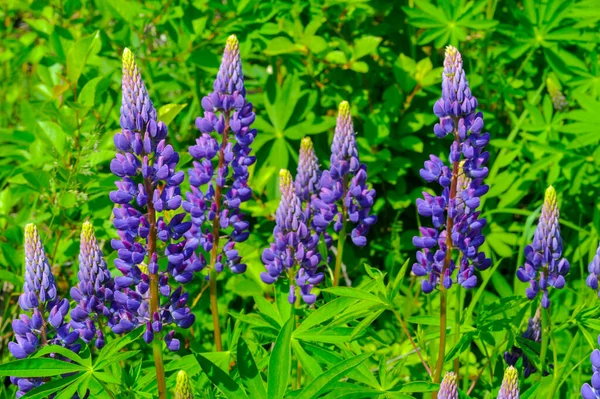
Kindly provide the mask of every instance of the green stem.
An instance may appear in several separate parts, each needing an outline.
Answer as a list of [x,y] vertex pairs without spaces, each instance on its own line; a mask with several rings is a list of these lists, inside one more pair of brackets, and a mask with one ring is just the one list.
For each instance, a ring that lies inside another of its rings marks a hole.
[[338,235],[338,241],[336,261],[334,272],[333,287],[337,287],[339,284],[340,273],[343,256],[344,245],[346,237],[346,224],[347,226],[346,217],[347,212],[344,204],[342,207],[342,219],[343,217],[342,227]]
[[541,344],[540,363],[541,361],[540,379],[543,377],[546,366],[546,359],[549,339],[550,337],[549,331],[550,333],[549,316],[549,310],[541,308],[542,318]]
[[155,364],[157,380],[158,390],[158,394],[160,399],[167,399],[167,394],[165,376],[164,366],[162,352],[161,343],[160,339],[155,338],[153,341],[153,352]]
[[550,393],[548,397],[552,398],[557,389],[559,388],[561,380],[560,376],[563,376],[567,368],[572,357],[579,340],[580,331],[578,329],[576,333],[572,340],[567,352],[562,363],[561,370],[559,373],[558,368],[556,366],[552,384],[548,393]]
[[[454,346],[458,345],[459,340],[460,336],[460,328],[461,306],[461,296],[460,285],[457,285],[455,291],[456,289],[456,302],[455,317],[454,340]],[[458,382],[459,378],[460,360],[458,355],[454,360],[454,372]]]
[[222,339],[219,319],[218,308],[217,285],[216,279],[217,275],[216,271],[214,267],[214,262],[210,261],[213,266],[210,272],[209,280],[210,300],[211,313],[213,322],[214,334],[215,348],[217,352],[221,352],[223,350],[222,345]]

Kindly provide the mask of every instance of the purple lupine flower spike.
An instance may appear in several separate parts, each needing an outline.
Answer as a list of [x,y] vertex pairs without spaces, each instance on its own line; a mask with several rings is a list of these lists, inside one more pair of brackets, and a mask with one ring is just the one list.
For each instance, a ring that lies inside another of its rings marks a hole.
[[[252,192],[248,184],[249,173],[247,168],[255,163],[256,158],[250,155],[251,146],[257,132],[249,126],[256,120],[252,104],[246,100],[244,82],[239,51],[239,43],[235,35],[231,35],[227,40],[220,68],[213,86],[215,91],[201,100],[205,115],[196,119],[196,125],[201,135],[196,140],[196,144],[189,148],[190,155],[194,158],[193,169],[189,169],[190,190],[182,206],[191,216],[193,225],[187,234],[188,238],[196,243],[192,258],[198,269],[206,267],[205,253],[210,253],[212,267],[219,273],[225,264],[233,273],[242,273],[247,269],[234,245],[249,238],[249,224],[239,206],[251,198]],[[220,231],[230,229],[225,244],[219,246]]]
[[519,399],[519,385],[518,372],[513,366],[509,366],[505,371],[501,387],[497,399]]
[[104,346],[104,334],[97,324],[100,321],[111,327],[113,316],[117,310],[113,301],[114,283],[95,236],[92,224],[87,221],[83,223],[80,239],[79,267],[78,276],[78,287],[71,287],[71,296],[77,303],[76,307],[71,311],[71,325],[80,335],[87,344],[93,340],[95,344],[99,349]]
[[319,161],[316,155],[312,141],[309,137],[304,137],[301,142],[297,172],[294,184],[297,195],[303,203],[307,203],[311,201],[312,196],[318,194],[320,190],[320,182],[321,172],[319,166]]
[[[22,314],[12,322],[16,342],[9,342],[8,348],[12,355],[18,359],[26,358],[40,348],[47,345],[59,345],[78,353],[81,344],[76,343],[80,334],[72,329],[65,319],[70,309],[68,300],[58,298],[55,281],[36,227],[32,224],[28,224],[25,228],[25,259],[26,267],[23,291],[19,299],[19,306],[28,314]],[[43,384],[44,380],[40,378],[21,378],[11,377],[11,382],[18,386],[17,398],[22,396],[30,390]]]
[[296,193],[291,175],[288,170],[282,169],[280,173],[280,184],[281,198],[276,214],[276,225],[273,232],[274,241],[262,254],[262,259],[267,271],[260,274],[261,280],[269,285],[273,283],[282,275],[290,275],[290,293],[288,297],[290,303],[296,303],[296,285],[304,303],[311,304],[316,301],[316,296],[310,292],[314,286],[321,282],[324,276],[316,271],[320,261],[320,256],[316,248],[318,241],[318,235],[311,233],[306,223],[306,215],[302,208],[302,203]]
[[[434,127],[435,136],[442,138],[450,134],[453,138],[448,157],[451,167],[447,166],[441,159],[433,155],[424,164],[424,168],[420,170],[421,177],[428,182],[438,182],[442,188],[442,194],[436,197],[424,191],[422,199],[417,199],[417,210],[420,215],[431,219],[433,227],[420,227],[420,236],[413,237],[413,244],[422,250],[417,253],[417,261],[413,266],[412,270],[415,275],[425,277],[422,282],[422,290],[428,294],[442,284],[448,290],[455,282],[468,289],[475,287],[477,280],[474,269],[485,270],[492,262],[479,249],[485,240],[482,231],[486,224],[486,219],[480,217],[479,205],[481,196],[487,193],[489,187],[482,182],[488,173],[487,162],[490,154],[483,149],[491,139],[489,133],[483,133],[483,114],[476,111],[477,99],[472,95],[463,69],[462,58],[457,49],[450,45],[446,49],[442,79],[442,97],[434,104],[434,113],[440,120]],[[461,255],[458,261],[458,271],[455,275],[457,266],[450,252],[457,248]]]
[[449,372],[445,374],[445,375],[440,385],[440,389],[437,396],[438,399],[458,399],[458,390],[457,385],[456,376],[453,372]]
[[548,287],[553,287],[559,289],[563,288],[565,284],[565,276],[569,273],[570,265],[566,258],[562,257],[562,240],[560,235],[559,212],[555,189],[551,186],[546,190],[541,215],[534,236],[533,243],[525,248],[525,264],[518,269],[517,276],[522,282],[529,282],[531,286],[526,289],[526,296],[531,300],[535,298],[540,291],[542,292],[542,306],[547,309],[550,305],[548,294]]
[[29,311],[39,307],[43,303],[54,301],[57,297],[57,287],[40,238],[36,226],[32,224],[28,224],[25,228],[25,277],[23,291],[19,298],[19,305],[24,311]]
[[323,172],[320,181],[321,187],[320,198],[314,205],[315,210],[314,223],[321,231],[325,230],[329,224],[333,222],[335,231],[339,233],[346,222],[350,221],[354,226],[351,235],[353,243],[358,246],[366,245],[366,234],[377,219],[371,212],[375,199],[375,190],[367,187],[367,166],[360,163],[356,143],[355,134],[348,102],[342,101],[339,106],[337,121],[334,138],[331,146],[330,169]]
[[600,270],[600,243],[597,249],[596,253],[592,261],[588,266],[588,270],[589,274],[586,280],[586,284],[591,288],[596,291],[598,291],[598,295],[600,298],[600,291],[598,290],[599,286]]
[[[592,369],[593,375],[592,374],[591,384],[587,383],[584,384],[581,389],[581,394],[583,399],[600,399],[600,350],[594,349],[590,356],[590,360],[592,365]],[[598,343],[600,346],[600,335],[598,338]]]
[[[169,276],[181,284],[191,281],[194,272],[203,267],[193,255],[197,240],[187,240],[184,236],[191,226],[191,222],[185,221],[186,214],[178,211],[181,205],[180,185],[184,179],[184,173],[177,170],[180,155],[165,141],[168,131],[166,125],[157,119],[157,114],[143,82],[131,51],[125,49],[123,56],[123,67],[121,121],[122,132],[115,134],[114,141],[118,153],[111,163],[111,171],[121,179],[115,183],[118,189],[110,193],[111,200],[115,203],[113,223],[119,234],[119,239],[112,239],[112,248],[117,251],[116,267],[123,275],[114,278],[114,303],[108,324],[116,334],[128,332],[140,325],[147,325],[146,341],[151,342],[156,334],[160,333],[164,325],[174,324],[187,329],[195,319],[187,306],[187,294],[182,294],[181,286],[172,291],[169,282]],[[166,271],[159,270],[157,249],[163,251],[167,262]],[[176,347],[171,331],[164,337],[170,349]],[[151,295],[158,295],[158,307],[151,310]],[[157,292],[151,293],[151,279],[157,282]],[[150,241],[159,248],[151,248]]]

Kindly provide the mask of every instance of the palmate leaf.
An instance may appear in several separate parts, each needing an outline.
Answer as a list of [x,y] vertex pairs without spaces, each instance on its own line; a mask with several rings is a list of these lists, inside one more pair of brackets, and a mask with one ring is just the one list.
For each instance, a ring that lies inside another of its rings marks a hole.
[[341,362],[311,381],[300,393],[296,398],[299,399],[308,399],[315,398],[327,390],[331,389],[331,385],[352,370],[361,364],[365,360],[371,356],[371,354],[361,354]]
[[437,7],[427,0],[419,0],[415,2],[416,8],[406,7],[402,8],[408,17],[408,22],[413,26],[424,29],[418,39],[417,43],[422,45],[432,42],[439,48],[449,44],[458,45],[458,43],[466,39],[468,29],[477,29],[486,30],[494,28],[498,22],[493,20],[489,20],[483,19],[482,12],[487,5],[487,1],[483,0],[471,2],[455,2],[439,1]]
[[200,354],[196,354],[196,358],[202,369],[206,375],[210,380],[225,397],[229,399],[247,399],[248,397],[240,386],[224,371],[214,363]]

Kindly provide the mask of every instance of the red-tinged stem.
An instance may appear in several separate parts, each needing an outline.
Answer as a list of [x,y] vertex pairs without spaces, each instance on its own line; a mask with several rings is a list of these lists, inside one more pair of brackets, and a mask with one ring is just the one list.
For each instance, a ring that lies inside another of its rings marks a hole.
[[[148,258],[150,262],[156,252],[157,237],[156,214],[152,200],[153,196],[154,188],[150,178],[145,178],[144,183],[148,199],[148,220],[149,224],[148,247]],[[166,399],[167,392],[161,344],[159,338],[153,340],[153,353],[156,372],[159,399]],[[159,297],[158,274],[149,270],[150,284],[150,317],[152,318],[154,314],[158,312],[159,308]]]
[[[220,233],[220,221],[219,219],[221,207],[222,187],[216,184],[214,200],[215,202],[215,217],[213,220],[213,243],[210,256],[210,274],[209,278],[211,310],[214,330],[214,338],[216,351],[219,352],[223,351],[221,332],[218,310],[217,283],[216,281],[217,275],[215,268],[218,254]],[[217,173],[224,167],[225,159],[225,149],[227,144],[230,119],[229,111],[224,115],[225,123],[222,142],[219,152],[218,166]]]
[[410,342],[427,372],[430,377],[433,375],[430,368],[426,361],[425,361],[419,348],[414,341],[404,321],[397,310],[393,309],[393,312],[400,323],[403,330]]
[[[439,286],[440,288],[440,336],[438,356],[434,377],[434,383],[440,383],[445,356],[446,336],[447,314],[447,291],[443,283],[445,272],[449,268],[452,257],[452,251],[453,247],[452,240],[452,230],[454,221],[448,209],[447,215],[446,228],[446,254],[440,276]],[[456,196],[459,171],[459,161],[453,163],[452,176],[449,196],[448,207],[451,204]],[[437,398],[437,392],[433,392],[432,397],[435,399]],[[459,141],[457,133],[455,131],[455,140]],[[457,121],[455,121],[455,126],[457,125]]]

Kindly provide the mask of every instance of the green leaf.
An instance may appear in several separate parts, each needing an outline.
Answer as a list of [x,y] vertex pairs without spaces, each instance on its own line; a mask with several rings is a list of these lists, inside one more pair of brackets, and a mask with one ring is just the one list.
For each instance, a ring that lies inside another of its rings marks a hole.
[[103,81],[103,77],[96,77],[87,82],[81,91],[77,99],[79,104],[86,107],[93,107],[95,104],[97,93],[97,89],[99,84]]
[[101,46],[100,35],[98,31],[90,35],[79,39],[71,48],[68,53],[66,66],[67,68],[67,75],[71,84],[76,85],[79,78],[82,73],[89,56],[100,51]]
[[294,44],[291,40],[284,36],[279,36],[269,41],[265,50],[264,49],[265,54],[272,56],[281,54],[294,53],[299,51],[298,47]]
[[354,41],[354,50],[353,59],[357,60],[367,55],[375,53],[377,48],[381,42],[383,38],[372,36],[364,36]]
[[0,364],[0,376],[10,376],[27,378],[32,377],[51,377],[69,373],[73,373],[87,371],[87,367],[55,359],[47,358],[28,358],[24,359]]
[[319,377],[323,372],[323,371],[318,362],[305,351],[302,343],[294,339],[292,343],[293,350],[301,364],[304,371],[313,379]]
[[195,354],[199,364],[206,375],[210,380],[225,397],[229,399],[235,399],[248,398],[242,389],[228,374],[208,359],[200,354]]
[[435,391],[439,389],[439,385],[437,384],[425,381],[414,381],[403,385],[401,389],[397,392],[407,392],[411,393],[416,392],[431,392]]
[[45,355],[55,353],[63,356],[67,358],[80,365],[90,367],[91,365],[91,358],[84,359],[78,354],[64,347],[57,345],[48,345],[33,354],[35,358],[40,358]]
[[330,62],[328,63],[338,64],[342,65],[347,63],[349,61],[348,60],[344,52],[337,50],[328,53],[325,58],[325,61]]
[[361,354],[346,360],[345,360],[334,366],[318,377],[310,382],[300,393],[296,398],[299,399],[309,399],[318,397],[318,396],[329,389],[330,385],[336,382],[351,370],[358,366],[372,354]]
[[294,313],[292,314],[281,330],[278,336],[272,351],[269,363],[268,376],[268,386],[267,399],[282,399],[286,391],[291,372],[291,339],[295,321]]
[[388,296],[390,303],[391,303],[399,291],[400,284],[402,283],[406,274],[410,260],[409,257],[404,263],[399,271],[396,275],[395,279],[388,285]]
[[50,143],[61,157],[65,155],[65,150],[67,138],[65,133],[61,127],[54,122],[48,121],[38,121],[36,128],[38,135],[47,142]]
[[61,391],[65,389],[76,382],[81,376],[86,374],[78,373],[73,375],[52,380],[43,384],[43,385],[32,390],[22,397],[24,399],[44,399],[48,398],[52,394],[58,391]]
[[380,298],[372,294],[354,287],[332,287],[321,290],[338,296],[344,297],[348,297],[370,301],[381,303],[384,303]]
[[187,105],[187,103],[182,104],[166,104],[161,107],[158,111],[158,119],[167,125],[169,125],[175,118]]
[[369,65],[365,62],[361,61],[356,61],[358,62],[353,62],[351,65],[351,69],[356,72],[361,73],[368,73],[369,69]]
[[266,392],[265,387],[254,359],[244,339],[240,337],[237,348],[237,362],[238,368],[242,382],[250,397],[258,398],[262,398],[266,397]]
[[353,298],[344,297],[340,297],[324,305],[313,312],[306,318],[294,332],[294,335],[298,334],[335,317],[338,316],[350,308],[357,300]]

